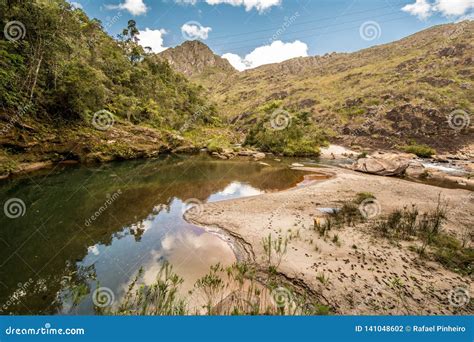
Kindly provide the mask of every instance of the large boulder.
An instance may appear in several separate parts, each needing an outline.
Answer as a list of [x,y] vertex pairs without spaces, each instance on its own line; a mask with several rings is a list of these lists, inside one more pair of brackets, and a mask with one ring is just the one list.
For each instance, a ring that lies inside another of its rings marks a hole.
[[403,174],[410,164],[410,160],[397,154],[382,154],[380,155],[358,159],[353,165],[352,163],[351,169],[357,171],[372,174],[384,176],[399,176]]

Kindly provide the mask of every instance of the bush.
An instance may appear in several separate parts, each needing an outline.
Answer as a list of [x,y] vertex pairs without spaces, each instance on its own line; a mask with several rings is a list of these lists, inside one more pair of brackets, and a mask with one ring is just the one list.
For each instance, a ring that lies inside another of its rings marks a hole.
[[[319,155],[321,146],[327,145],[327,134],[310,122],[309,113],[301,112],[296,114],[283,111],[279,114],[278,109],[271,111],[274,106],[267,106],[262,109],[265,113],[262,119],[252,127],[246,137],[244,145],[256,147],[264,152],[271,152],[282,155],[289,156],[308,156]],[[275,113],[281,117],[282,121],[286,120],[287,124],[275,129],[272,125],[272,120],[275,120]]]
[[403,150],[408,153],[412,153],[417,155],[419,157],[424,158],[428,158],[437,153],[436,152],[433,148],[432,148],[426,145],[410,144],[412,145],[407,145],[402,147]]

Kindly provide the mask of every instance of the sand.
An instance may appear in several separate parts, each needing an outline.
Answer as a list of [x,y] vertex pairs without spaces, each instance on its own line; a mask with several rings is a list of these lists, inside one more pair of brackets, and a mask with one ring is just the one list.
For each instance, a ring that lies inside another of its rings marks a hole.
[[[380,215],[385,215],[408,204],[416,204],[421,211],[435,208],[439,194],[449,203],[449,216],[444,230],[460,237],[464,231],[474,227],[474,193],[465,190],[441,188],[394,178],[369,175],[333,167],[323,168],[298,168],[307,171],[323,171],[333,176],[329,179],[318,181],[307,186],[245,198],[206,204],[199,215],[187,214],[186,219],[203,227],[224,229],[238,241],[246,259],[264,267],[264,254],[262,239],[270,234],[274,236],[293,236],[279,268],[280,272],[293,283],[307,289],[322,303],[330,306],[335,314],[417,314],[458,314],[473,313],[471,303],[459,307],[452,305],[451,298],[460,291],[474,293],[472,279],[449,270],[436,262],[421,258],[408,248],[414,241],[397,244],[374,233],[367,223],[330,231],[329,238],[323,239],[313,228],[314,217],[319,213],[318,208],[338,207],[342,201],[353,200],[358,192],[370,192],[375,195],[381,210]],[[338,234],[339,243],[332,243],[333,234]]]

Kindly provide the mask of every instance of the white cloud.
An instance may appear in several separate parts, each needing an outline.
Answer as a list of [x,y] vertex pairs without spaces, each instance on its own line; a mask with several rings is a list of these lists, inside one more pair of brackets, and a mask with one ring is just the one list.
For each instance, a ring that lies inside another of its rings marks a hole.
[[460,16],[465,14],[469,10],[474,8],[474,0],[437,0],[435,6],[434,4],[434,9],[438,11],[447,16]]
[[437,0],[431,3],[427,0],[416,0],[415,3],[404,6],[401,10],[411,14],[417,16],[422,20],[424,20],[431,16],[434,13],[438,13],[444,16],[449,17],[457,17],[466,15],[467,19],[473,14],[468,12],[474,8],[474,0]]
[[182,33],[184,38],[189,40],[200,39],[204,40],[208,38],[209,33],[213,30],[212,29],[211,27],[205,27],[200,24],[201,23],[195,22],[189,22],[182,25],[181,30]]
[[135,16],[138,16],[146,13],[149,9],[144,2],[144,0],[125,0],[124,2],[117,5],[106,5],[106,8],[111,9],[117,9],[126,10]]
[[239,55],[231,53],[227,53],[221,56],[226,59],[227,59],[232,66],[236,69],[240,71],[247,70],[245,69],[251,68],[251,65],[245,63],[247,62],[239,56]]
[[164,47],[163,35],[167,33],[164,29],[153,30],[148,28],[144,29],[146,30],[140,31],[139,38],[139,44],[143,47],[150,47],[154,53],[158,53],[163,51],[167,49],[167,47]]
[[431,5],[426,1],[428,0],[415,0],[417,1],[413,4],[409,4],[403,7],[402,10],[418,17],[423,20],[428,18],[431,14],[432,9]]
[[228,53],[224,54],[222,57],[226,59],[239,71],[257,67],[265,64],[278,63],[296,57],[304,57],[308,56],[308,48],[307,44],[297,40],[293,42],[285,43],[279,40],[271,43],[273,44],[258,47],[244,57],[242,58],[236,54]]
[[[263,12],[268,9],[274,6],[279,6],[282,0],[205,0],[206,3],[210,5],[228,4],[234,6],[244,6],[246,11],[251,11],[249,10],[255,9],[260,12]],[[199,1],[195,0],[175,0],[176,3],[181,4],[189,4],[194,5]]]

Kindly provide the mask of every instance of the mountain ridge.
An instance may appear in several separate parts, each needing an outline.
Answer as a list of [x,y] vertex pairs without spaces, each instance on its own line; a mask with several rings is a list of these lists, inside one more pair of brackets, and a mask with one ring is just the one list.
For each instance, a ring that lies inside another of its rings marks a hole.
[[439,25],[426,29],[394,42],[376,46],[350,53],[333,53],[322,56],[299,57],[284,62],[265,65],[256,68],[229,74],[208,73],[193,76],[192,80],[205,88],[209,97],[219,105],[220,114],[231,122],[236,129],[246,134],[254,123],[265,114],[260,109],[271,103],[291,113],[305,111],[309,112],[313,123],[330,131],[333,140],[347,144],[388,148],[398,148],[407,144],[426,144],[441,150],[453,150],[473,143],[472,126],[468,124],[460,129],[452,129],[447,121],[450,114],[456,111],[464,111],[466,120],[472,122],[474,90],[474,56],[473,51],[474,21],[465,21],[460,23]]

